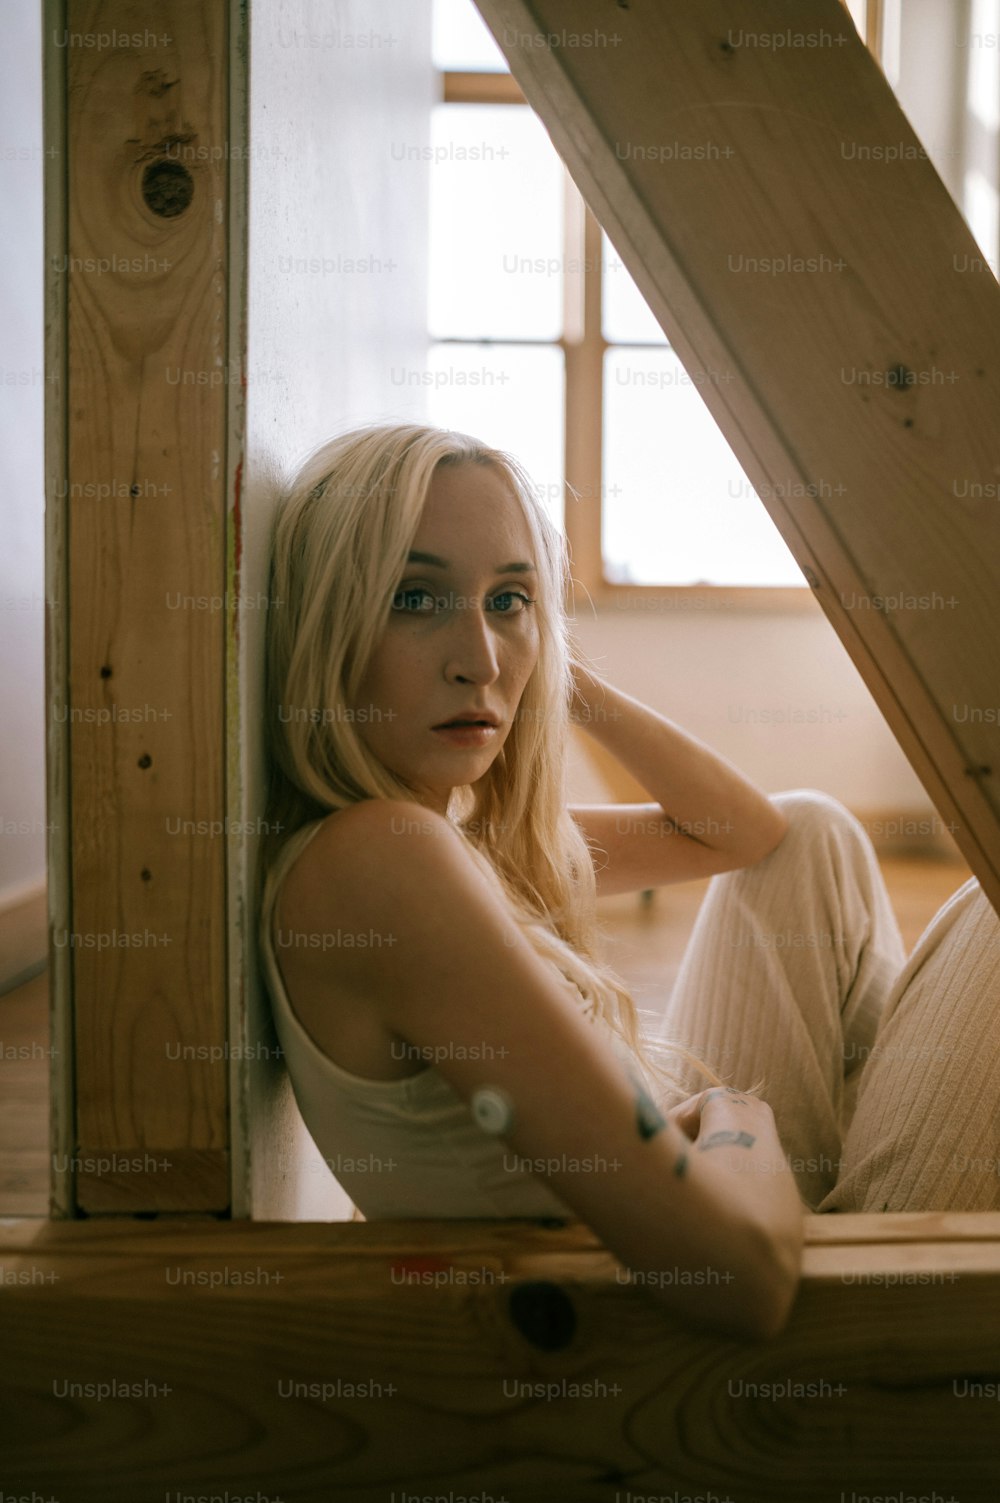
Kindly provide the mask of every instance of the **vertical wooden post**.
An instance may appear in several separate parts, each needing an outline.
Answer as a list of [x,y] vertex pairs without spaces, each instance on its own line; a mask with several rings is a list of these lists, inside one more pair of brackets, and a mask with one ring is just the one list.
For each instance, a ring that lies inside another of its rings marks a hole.
[[[53,45],[52,32],[61,35],[66,29],[65,0],[52,0],[43,10],[44,264],[44,330],[45,564],[46,624],[45,649],[45,704],[68,682],[67,556],[69,541],[69,506],[58,494],[67,474],[66,418],[67,278],[51,273],[53,257],[65,255],[67,243],[65,162],[67,101],[66,50]],[[69,1157],[75,1143],[75,1074],[73,1049],[72,976],[70,950],[53,946],[51,932],[70,929],[71,851],[69,820],[69,725],[46,715],[47,897],[49,930],[50,1094],[50,1142],[53,1164]],[[53,1171],[50,1176],[49,1214],[59,1218],[72,1215],[76,1206],[74,1176]]]
[[48,677],[50,819],[68,833],[69,871],[55,869],[51,943],[57,984],[71,981],[76,1123],[54,1155],[54,1201],[63,1211],[225,1210],[229,1205],[223,846],[210,836],[223,821],[225,516],[227,383],[227,4],[166,0],[153,11],[136,0],[70,0],[63,17],[47,19],[46,54],[66,71],[65,137],[49,161],[48,194],[65,196],[65,231],[50,217],[46,267],[49,309],[66,306],[65,383],[51,388],[49,428],[66,436],[64,469],[55,438],[49,448],[49,545],[52,558],[66,557],[67,596],[52,624]]

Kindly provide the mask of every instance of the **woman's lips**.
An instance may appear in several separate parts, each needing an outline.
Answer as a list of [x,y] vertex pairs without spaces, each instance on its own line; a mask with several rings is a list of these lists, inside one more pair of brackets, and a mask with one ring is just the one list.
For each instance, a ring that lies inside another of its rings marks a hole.
[[468,747],[485,746],[497,733],[498,727],[487,724],[470,724],[448,725],[434,728],[434,733],[446,738],[455,745]]

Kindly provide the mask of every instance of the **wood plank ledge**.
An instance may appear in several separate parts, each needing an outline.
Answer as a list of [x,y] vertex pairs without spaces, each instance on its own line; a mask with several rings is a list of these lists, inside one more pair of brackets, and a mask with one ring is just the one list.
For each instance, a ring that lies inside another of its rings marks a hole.
[[[808,1217],[804,1278],[789,1328],[773,1342],[756,1343],[693,1332],[623,1280],[621,1266],[580,1223],[501,1222],[261,1223],[184,1219],[0,1222],[0,1335],[7,1357],[0,1386],[0,1443],[7,1486],[49,1490],[64,1503],[151,1499],[193,1492],[304,1500],[386,1500],[392,1488],[522,1500],[610,1498],[612,1492],[711,1492],[745,1503],[833,1499],[839,1491],[931,1494],[972,1502],[993,1497],[1000,1413],[1000,1214]],[[68,1384],[118,1384],[117,1390],[69,1389]]]

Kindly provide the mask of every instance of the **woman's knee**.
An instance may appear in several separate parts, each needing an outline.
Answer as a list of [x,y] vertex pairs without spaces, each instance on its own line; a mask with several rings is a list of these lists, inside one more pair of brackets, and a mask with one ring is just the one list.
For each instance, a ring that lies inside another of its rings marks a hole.
[[771,796],[771,801],[784,812],[789,821],[797,826],[805,824],[824,825],[832,820],[845,820],[854,826],[858,824],[853,815],[833,796],[819,790],[806,788],[782,791]]
[[796,846],[805,843],[812,843],[827,836],[834,831],[843,832],[853,839],[867,842],[867,835],[862,824],[837,799],[822,791],[811,789],[798,789],[781,792],[771,796],[771,800],[781,811],[788,822],[788,830],[776,850],[780,851],[786,845]]

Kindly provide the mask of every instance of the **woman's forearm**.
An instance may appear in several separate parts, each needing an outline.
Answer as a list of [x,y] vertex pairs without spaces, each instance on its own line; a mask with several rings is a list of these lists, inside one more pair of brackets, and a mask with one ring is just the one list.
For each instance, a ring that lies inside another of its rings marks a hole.
[[761,1190],[750,1206],[743,1197],[731,1194],[736,1174],[728,1175],[718,1160],[708,1175],[718,1246],[713,1262],[717,1277],[692,1295],[691,1308],[694,1314],[724,1330],[742,1329],[745,1334],[758,1338],[775,1336],[785,1327],[800,1284],[804,1233],[803,1206],[790,1173],[763,1180]]
[[741,864],[750,865],[775,849],[788,827],[784,817],[768,798],[726,760],[657,712],[577,664],[574,677],[576,692],[571,719],[617,758],[632,775],[659,803],[675,828],[713,849],[727,852]]
[[693,1167],[714,1204],[720,1239],[719,1259],[728,1273],[725,1293],[719,1289],[720,1307],[716,1313],[722,1321],[738,1319],[743,1311],[749,1334],[773,1335],[785,1325],[800,1280],[805,1209],[771,1115],[754,1102],[752,1115],[722,1102],[714,1112],[712,1128],[701,1133],[692,1148]]

